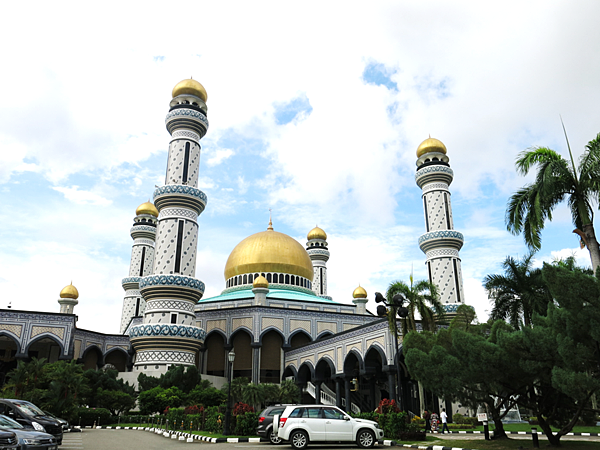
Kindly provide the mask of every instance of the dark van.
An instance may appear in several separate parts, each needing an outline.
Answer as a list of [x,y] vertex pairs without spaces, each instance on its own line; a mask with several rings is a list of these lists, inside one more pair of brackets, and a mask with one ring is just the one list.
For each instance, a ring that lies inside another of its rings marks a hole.
[[27,401],[15,399],[0,399],[0,413],[9,417],[21,424],[27,428],[32,428],[37,431],[41,431],[53,435],[56,439],[58,445],[61,445],[63,436],[62,426],[57,420],[47,415],[35,405]]

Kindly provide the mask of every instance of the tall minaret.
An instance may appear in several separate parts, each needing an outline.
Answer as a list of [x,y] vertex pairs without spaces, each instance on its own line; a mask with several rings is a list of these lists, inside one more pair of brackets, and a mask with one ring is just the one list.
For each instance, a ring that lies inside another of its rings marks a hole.
[[75,286],[71,283],[62,289],[59,295],[60,313],[63,314],[74,314],[74,308],[78,303],[78,299],[79,293]]
[[329,298],[327,295],[327,269],[326,264],[330,256],[330,252],[328,251],[327,236],[324,230],[318,227],[315,227],[308,233],[307,238],[308,242],[306,248],[309,256],[313,264],[314,275],[312,285],[312,289],[316,295]]
[[465,302],[463,290],[461,263],[459,253],[464,241],[462,233],[453,230],[453,221],[450,197],[449,186],[453,179],[453,172],[449,165],[449,159],[446,155],[447,151],[445,145],[437,139],[429,138],[422,142],[417,150],[417,162],[416,183],[421,188],[425,214],[426,233],[419,237],[419,246],[426,255],[426,262],[429,280],[438,287],[441,301],[445,308],[446,312],[452,314],[460,304]]
[[166,127],[172,137],[169,148],[165,185],[156,189],[154,193],[154,202],[159,212],[156,239],[156,249],[152,274],[143,278],[139,284],[141,293],[146,301],[143,324],[132,327],[130,334],[132,345],[136,352],[134,371],[152,371],[163,373],[172,365],[195,365],[196,356],[205,339],[206,331],[196,326],[194,306],[204,293],[204,283],[195,278],[198,227],[197,218],[204,209],[207,201],[206,195],[197,188],[201,147],[199,141],[206,133],[208,126],[206,101],[208,97],[203,86],[192,78],[178,83],[173,90],[169,113],[166,117]]
[[125,292],[120,329],[121,335],[125,332],[133,317],[138,317],[144,313],[146,303],[139,291],[139,282],[141,278],[152,274],[152,268],[154,259],[156,228],[157,224],[158,210],[150,201],[142,204],[137,208],[133,226],[130,231],[133,242],[130,264],[129,276],[122,279],[122,285]]

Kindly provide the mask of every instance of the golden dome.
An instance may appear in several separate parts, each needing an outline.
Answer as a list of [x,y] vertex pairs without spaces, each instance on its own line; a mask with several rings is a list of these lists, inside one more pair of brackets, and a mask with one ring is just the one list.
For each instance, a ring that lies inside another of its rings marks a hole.
[[78,290],[72,284],[68,285],[61,290],[60,294],[60,298],[64,298],[77,299],[79,295]]
[[146,214],[151,215],[155,217],[158,217],[159,213],[157,209],[154,204],[148,201],[140,205],[136,210],[136,215]]
[[196,96],[202,99],[206,104],[207,98],[207,93],[204,87],[197,81],[190,78],[183,80],[176,85],[173,89],[172,93],[172,97],[174,98],[180,95],[187,94]]
[[261,275],[260,275],[254,280],[253,284],[253,288],[268,288],[269,286],[269,284],[266,278]]
[[363,287],[359,286],[353,292],[353,298],[367,298],[367,292]]
[[417,156],[418,158],[427,153],[436,152],[446,154],[447,150],[445,146],[442,142],[437,139],[429,137],[429,138],[423,141],[419,146],[417,150]]
[[287,235],[273,230],[270,224],[267,231],[256,233],[246,238],[235,247],[228,258],[224,271],[226,281],[234,276],[243,274],[272,272],[297,275],[313,281],[313,267],[312,262],[307,252],[299,242]]
[[317,227],[314,228],[308,233],[307,238],[308,240],[317,239],[327,240],[327,235],[324,230],[323,230],[317,226]]

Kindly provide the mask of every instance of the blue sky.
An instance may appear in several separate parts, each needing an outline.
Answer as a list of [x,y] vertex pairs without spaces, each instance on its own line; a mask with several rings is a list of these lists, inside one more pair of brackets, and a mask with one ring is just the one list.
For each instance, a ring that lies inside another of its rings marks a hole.
[[[137,206],[151,197],[155,185],[163,184],[169,138],[164,124],[173,85],[191,75],[207,88],[210,128],[202,143],[200,188],[208,194],[208,206],[200,218],[197,277],[206,283],[208,297],[224,289],[223,269],[228,255],[241,239],[266,228],[271,207],[275,228],[305,243],[306,233],[317,224],[329,234],[329,291],[336,301],[347,302],[360,282],[371,298],[395,279],[425,278],[424,257],[416,242],[424,227],[420,189],[414,184],[415,148],[430,135],[444,141],[456,176],[451,188],[455,228],[466,236],[461,254],[467,298],[483,321],[490,306],[480,283],[486,274],[499,272],[506,255],[521,256],[528,252],[520,236],[511,236],[504,228],[505,204],[511,193],[528,181],[514,173],[515,155],[530,146],[545,145],[567,154],[559,116],[563,117],[576,156],[599,131],[600,32],[595,23],[600,6],[594,1],[506,3],[494,7],[482,2],[381,2],[366,8],[358,2],[307,3],[301,11],[292,4],[260,2],[260,8],[241,2],[225,6],[215,2],[140,9],[134,3],[92,10],[83,5],[62,12],[42,3],[33,12],[15,4],[6,8],[9,16],[27,15],[29,33],[23,33],[17,20],[0,29],[2,42],[12,42],[3,55],[5,68],[0,75],[0,230],[0,307],[58,312],[58,292],[72,280],[80,292],[79,327],[117,333],[123,295],[119,280],[127,274],[132,241],[128,233]],[[536,264],[575,252],[581,264],[590,264],[586,251],[579,251],[567,209],[562,207],[546,230]],[[171,17],[176,10],[199,22],[187,28]]]

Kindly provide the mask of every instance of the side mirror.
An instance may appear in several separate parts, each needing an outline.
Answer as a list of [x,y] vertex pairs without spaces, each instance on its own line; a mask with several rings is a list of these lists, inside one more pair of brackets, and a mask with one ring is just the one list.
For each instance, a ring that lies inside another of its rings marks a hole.
[[344,420],[349,421],[351,418],[350,417],[346,415],[345,417],[344,415]]

